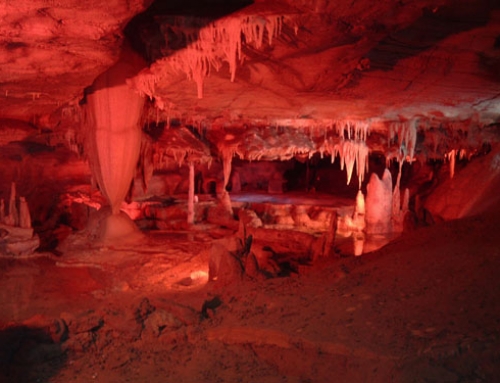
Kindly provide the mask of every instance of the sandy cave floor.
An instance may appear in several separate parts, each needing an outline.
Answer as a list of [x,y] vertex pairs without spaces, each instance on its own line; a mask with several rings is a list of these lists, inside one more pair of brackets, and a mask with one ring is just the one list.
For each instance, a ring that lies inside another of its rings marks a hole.
[[500,240],[497,230],[500,219],[495,213],[483,216],[443,223],[409,232],[380,250],[360,257],[345,256],[319,261],[299,275],[256,281],[246,279],[226,286],[206,281],[207,251],[212,238],[227,234],[220,230],[213,232],[202,227],[192,232],[172,233],[161,232],[150,235],[141,247],[87,248],[74,237],[73,246],[59,257],[42,253],[34,259],[0,259],[0,382],[353,382],[500,382]]

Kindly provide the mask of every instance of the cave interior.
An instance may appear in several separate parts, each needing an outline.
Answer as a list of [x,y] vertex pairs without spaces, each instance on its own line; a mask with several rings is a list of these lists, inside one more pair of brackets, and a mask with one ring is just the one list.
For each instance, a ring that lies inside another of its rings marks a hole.
[[498,378],[500,241],[496,230],[500,221],[500,6],[496,0],[385,0],[375,3],[365,0],[131,0],[85,1],[3,0],[0,10],[0,299],[0,378],[13,382],[120,381],[270,381],[308,382],[343,381],[347,382],[494,381]]

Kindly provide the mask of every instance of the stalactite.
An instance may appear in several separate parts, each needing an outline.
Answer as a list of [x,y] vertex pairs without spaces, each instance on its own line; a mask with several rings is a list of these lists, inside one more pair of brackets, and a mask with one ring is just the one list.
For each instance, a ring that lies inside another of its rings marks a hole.
[[341,170],[346,169],[347,175],[347,184],[350,183],[355,163],[359,184],[360,187],[363,181],[365,173],[368,172],[368,163],[369,149],[365,142],[361,141],[352,141],[344,140],[339,143],[341,144],[333,146],[332,161],[339,154],[340,160]]
[[350,184],[351,179],[354,166],[356,159],[356,148],[350,141],[346,141],[343,146],[343,159],[340,160],[345,164],[345,168],[347,173],[347,184]]
[[346,167],[347,177],[347,184],[349,184],[351,179],[355,163],[360,188],[364,179],[364,175],[368,170],[368,161],[369,149],[366,144],[366,140],[369,132],[369,123],[360,121],[343,120],[333,122],[327,126],[325,130],[335,130],[340,140],[337,144],[329,140],[325,140],[323,147],[319,149],[320,153],[327,152],[331,154],[332,164],[338,154],[340,161],[341,171]]
[[447,153],[445,157],[449,160],[449,172],[451,180],[454,177],[456,160],[457,150],[455,149],[453,149]]
[[460,149],[459,154],[459,159],[462,160],[465,158],[468,158],[468,155],[466,150],[464,149]]
[[404,160],[409,161],[413,161],[417,137],[417,123],[415,119],[410,121],[400,122],[395,122],[389,125],[389,142],[393,141],[397,136],[398,140],[398,144]]
[[353,140],[366,141],[369,131],[369,123],[362,121],[340,120],[334,123],[337,133],[340,138],[346,138],[346,135],[348,140]]
[[238,64],[242,59],[242,40],[258,49],[262,46],[265,31],[267,32],[268,42],[272,45],[273,38],[278,36],[281,32],[284,17],[280,15],[259,16],[239,15],[232,15],[207,24],[200,29],[195,37],[192,31],[181,32],[188,43],[187,47],[165,58],[159,60],[149,68],[133,79],[134,87],[143,93],[152,97],[155,92],[155,84],[162,78],[169,75],[172,71],[183,73],[191,80],[197,84],[198,99],[203,97],[203,86],[204,80],[210,73],[211,69],[219,70],[223,62],[228,62],[231,81],[234,81]]

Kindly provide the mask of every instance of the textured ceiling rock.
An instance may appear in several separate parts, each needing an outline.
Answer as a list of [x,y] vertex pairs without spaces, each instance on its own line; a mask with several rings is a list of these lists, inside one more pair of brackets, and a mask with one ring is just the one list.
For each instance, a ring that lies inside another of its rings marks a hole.
[[[140,14],[151,2],[146,0],[69,1],[23,0],[14,2],[4,0],[0,11],[0,117],[33,120],[34,116],[48,114],[82,97],[83,89],[119,58],[124,29],[151,61],[151,67],[129,82],[139,90],[149,94],[162,110],[159,117],[197,118],[228,123],[244,120],[270,122],[333,119],[371,120],[376,127],[376,121],[422,118],[477,121],[488,124],[497,122],[500,114],[500,8],[496,0],[425,0],[407,1],[385,0],[374,3],[370,0],[338,1],[319,0],[257,1],[245,8],[246,1],[200,0],[156,2],[148,12]],[[189,71],[180,69],[183,55],[201,41],[200,31],[234,17],[252,17],[256,20],[281,19],[280,29],[270,43],[270,29],[263,35],[261,45],[250,42],[249,34],[232,37],[242,38],[241,57],[234,66],[230,59],[207,60],[207,65],[212,67],[202,86],[203,98]],[[196,26],[190,29],[179,27],[179,23],[187,25],[190,21]],[[127,28],[126,23],[137,14]],[[177,60],[172,70],[172,60]]]
[[57,1],[53,0],[0,0],[0,116],[28,120],[38,115],[50,113],[63,104],[82,97],[83,89],[92,83],[95,78],[114,63],[119,57],[123,40],[122,31],[129,20],[148,6],[151,1],[145,0],[92,0],[88,1],[74,0]]
[[[413,2],[385,1],[374,4],[366,1],[342,2],[315,1],[308,6],[306,2],[290,1],[293,5],[281,5],[278,12],[275,2],[261,1],[227,17],[227,18],[264,16],[269,21],[269,15],[284,15],[280,35],[274,37],[272,44],[264,44],[258,49],[251,44],[243,44],[243,58],[232,83],[227,62],[215,71],[216,64],[203,81],[203,98],[197,98],[196,85],[186,77],[197,77],[183,69],[167,67],[166,62],[181,61],[178,57],[188,54],[189,47],[154,63],[145,73],[147,86],[153,81],[156,85],[144,92],[168,105],[168,113],[185,117],[192,115],[206,116],[209,120],[223,115],[225,120],[250,119],[272,120],[289,119],[373,119],[392,120],[425,117],[464,120],[474,117],[488,123],[498,119],[500,96],[500,11],[494,1],[422,1]],[[214,23],[217,29],[227,28],[220,19]],[[166,31],[169,25],[163,24],[159,29]]]

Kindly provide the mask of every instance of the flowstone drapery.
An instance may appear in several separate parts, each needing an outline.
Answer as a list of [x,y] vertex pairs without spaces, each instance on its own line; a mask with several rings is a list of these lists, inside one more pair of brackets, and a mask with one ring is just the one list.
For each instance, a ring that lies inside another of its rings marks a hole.
[[88,135],[86,145],[86,149],[92,173],[103,195],[107,198],[110,209],[100,214],[98,234],[103,241],[128,236],[132,232],[137,231],[136,227],[126,214],[120,211],[120,207],[126,196],[134,176],[141,148],[141,122],[144,104],[144,99],[125,84],[126,78],[134,74],[134,66],[125,61],[121,61],[96,79],[87,98],[87,115]]

